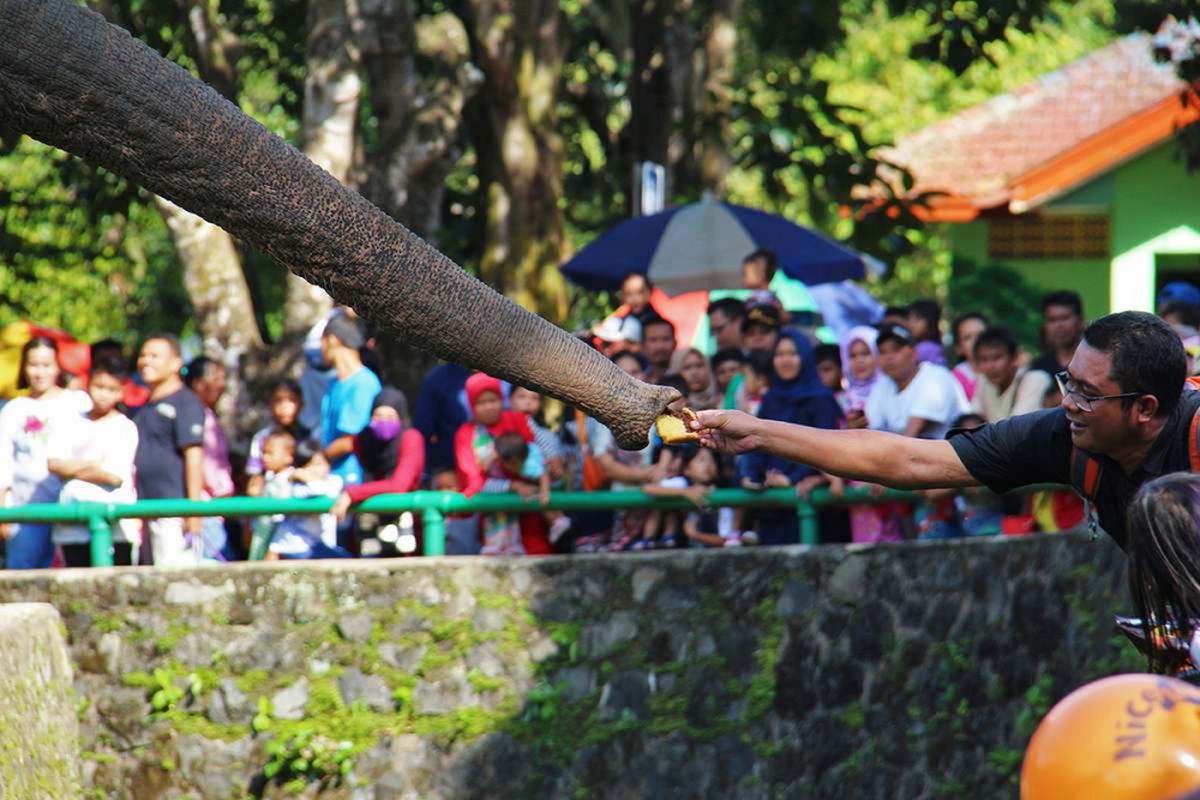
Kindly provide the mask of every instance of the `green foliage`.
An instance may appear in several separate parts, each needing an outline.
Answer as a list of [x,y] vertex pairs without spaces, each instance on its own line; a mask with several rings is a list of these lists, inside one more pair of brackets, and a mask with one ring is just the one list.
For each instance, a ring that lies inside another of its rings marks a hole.
[[299,778],[305,782],[337,783],[352,770],[353,743],[344,740],[338,741],[307,728],[291,736],[272,740],[265,746],[269,760],[263,768],[263,775],[268,779],[273,779],[281,783]]
[[1025,693],[1026,705],[1021,711],[1016,722],[1018,738],[1023,742],[1030,738],[1043,717],[1049,712],[1056,698],[1053,690],[1054,686],[1053,678],[1048,675],[1044,675],[1032,686]]
[[1035,351],[1039,348],[1039,333],[1041,325],[1040,299],[1043,292],[1031,284],[1016,270],[1002,265],[992,265],[977,267],[966,258],[955,262],[954,276],[950,279],[947,303],[950,316],[967,311],[982,311],[989,319],[1001,321],[1013,331],[1024,346]]

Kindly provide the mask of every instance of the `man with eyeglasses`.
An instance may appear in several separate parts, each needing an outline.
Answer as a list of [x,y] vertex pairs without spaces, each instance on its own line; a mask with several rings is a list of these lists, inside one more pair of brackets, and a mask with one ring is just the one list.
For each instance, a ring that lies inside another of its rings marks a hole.
[[1199,430],[1193,424],[1200,406],[1200,391],[1185,390],[1186,357],[1177,334],[1159,318],[1143,312],[1121,312],[1100,318],[1088,326],[1066,369],[1057,373],[1064,397],[1058,408],[1037,411],[954,435],[948,440],[925,440],[869,430],[827,431],[759,419],[734,411],[701,411],[695,424],[704,445],[735,454],[760,449],[847,478],[911,489],[984,486],[1001,493],[1026,485],[1045,483],[1069,484],[1090,495],[1099,524],[1124,549],[1126,541],[1125,510],[1141,483],[1163,474],[1190,469]]

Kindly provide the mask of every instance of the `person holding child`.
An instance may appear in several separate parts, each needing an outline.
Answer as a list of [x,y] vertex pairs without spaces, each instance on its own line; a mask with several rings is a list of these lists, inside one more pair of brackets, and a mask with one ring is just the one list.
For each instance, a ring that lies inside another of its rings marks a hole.
[[[264,465],[265,469],[264,496],[282,498],[302,499],[317,497],[336,497],[343,487],[342,478],[333,474],[319,442],[314,439],[297,442],[284,430],[270,435],[264,445]],[[271,518],[260,518],[256,525],[255,538],[251,550],[251,560],[262,554],[266,559],[314,559],[350,557],[350,553],[337,544],[337,518],[331,513],[318,514],[292,514]]]
[[303,405],[303,394],[300,384],[288,377],[276,381],[271,385],[268,395],[268,410],[272,421],[257,431],[251,439],[245,470],[248,477],[247,494],[254,497],[262,493],[264,467],[263,460],[263,447],[268,436],[277,431],[287,431],[296,442],[309,438],[310,432],[299,420]]
[[[483,373],[476,373],[466,380],[466,391],[473,418],[461,426],[455,436],[455,449],[460,491],[469,498],[480,492],[516,492],[524,499],[529,499],[539,492],[538,484],[545,473],[538,448],[527,448],[520,469],[511,469],[517,457],[515,450],[506,450],[507,459],[497,452],[497,440],[505,434],[517,434],[527,445],[535,442],[525,414],[504,409],[502,385],[499,380]],[[518,522],[520,536],[512,535],[507,514],[483,514],[484,545],[482,550],[485,554],[532,555],[549,554],[551,550],[540,517],[534,513],[521,515]]]

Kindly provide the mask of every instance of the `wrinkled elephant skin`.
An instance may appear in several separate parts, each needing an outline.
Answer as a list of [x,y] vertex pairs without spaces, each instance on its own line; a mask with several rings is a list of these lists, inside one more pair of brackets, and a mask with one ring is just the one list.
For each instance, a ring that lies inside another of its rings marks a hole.
[[393,334],[436,355],[546,393],[579,406],[611,428],[622,447],[642,446],[655,418],[678,393],[636,381],[592,349],[536,315],[527,312],[467,274],[444,255],[341,184],[200,81],[98,15],[67,0],[0,0],[0,128],[24,133],[114,171],[214,223],[261,250]]

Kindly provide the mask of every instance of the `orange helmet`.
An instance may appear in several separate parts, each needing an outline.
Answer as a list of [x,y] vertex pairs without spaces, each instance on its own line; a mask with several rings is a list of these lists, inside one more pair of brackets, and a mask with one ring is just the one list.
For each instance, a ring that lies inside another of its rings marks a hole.
[[1055,706],[1038,726],[1026,750],[1021,777],[1020,800],[1063,800],[1074,797],[1089,800],[1172,800],[1200,788],[1200,689],[1175,678],[1146,674],[1126,674],[1099,680],[1074,691]]

